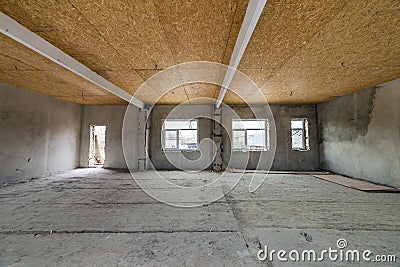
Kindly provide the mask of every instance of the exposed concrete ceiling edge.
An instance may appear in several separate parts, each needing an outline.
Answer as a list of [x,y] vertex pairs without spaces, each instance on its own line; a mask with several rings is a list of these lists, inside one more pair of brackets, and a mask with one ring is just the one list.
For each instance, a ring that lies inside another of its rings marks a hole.
[[231,58],[229,63],[229,67],[226,72],[222,86],[216,103],[216,107],[219,108],[230,84],[233,78],[237,68],[244,53],[250,39],[253,33],[267,0],[250,0],[247,8],[245,17],[242,24]]
[[29,30],[0,11],[0,32],[36,52],[68,70],[76,74],[94,84],[138,107],[142,108],[145,106],[143,102],[99,75],[86,66],[76,60],[53,45]]

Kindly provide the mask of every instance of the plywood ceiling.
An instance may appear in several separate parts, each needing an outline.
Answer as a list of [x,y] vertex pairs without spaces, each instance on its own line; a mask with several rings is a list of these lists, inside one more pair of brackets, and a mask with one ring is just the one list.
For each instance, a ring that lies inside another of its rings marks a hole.
[[75,74],[54,63],[4,35],[0,34],[0,81],[6,83],[18,86],[27,89],[35,91],[54,97],[80,104],[122,104],[126,102]]
[[[230,0],[210,0],[182,1],[172,0],[150,1],[139,1],[49,0],[45,1],[25,0],[0,0],[1,11],[129,93],[134,94],[142,83],[157,72],[172,65],[189,61],[210,61],[228,64],[245,14],[248,1]],[[400,77],[400,2],[396,0],[362,0],[344,1],[338,0],[326,1],[308,0],[287,1],[269,0],[238,68],[255,81],[271,104],[280,103],[317,103]],[[1,35],[0,60],[0,81],[8,83],[80,104],[121,104],[125,102],[13,41]],[[218,98],[219,86],[202,84],[189,84],[177,88],[160,99],[161,104],[176,104],[198,97]],[[138,98],[145,102],[152,102],[157,96],[155,92],[141,92]],[[233,93],[228,93],[224,102],[230,104],[242,104],[242,100]]]
[[278,1],[270,2],[266,6],[261,20],[257,26],[252,39],[239,67],[244,72],[254,79],[270,103],[318,103],[371,86],[395,79],[400,77],[400,1],[392,0],[367,1],[357,0],[355,1],[297,1],[289,4]]

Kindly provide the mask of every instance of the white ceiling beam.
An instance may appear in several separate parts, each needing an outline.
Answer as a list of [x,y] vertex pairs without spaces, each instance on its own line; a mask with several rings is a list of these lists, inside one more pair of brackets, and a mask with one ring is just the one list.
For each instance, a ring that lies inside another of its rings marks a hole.
[[39,36],[29,30],[11,18],[1,12],[0,13],[0,32],[45,57],[66,69],[76,74],[90,82],[96,85],[136,106],[140,108],[144,108],[145,104],[141,101],[122,89],[110,82],[59,49]]
[[237,68],[244,53],[250,39],[256,26],[267,0],[250,0],[247,8],[245,17],[242,24],[231,58],[229,63],[229,67],[226,72],[222,86],[216,103],[216,107],[219,108],[221,104],[229,86],[235,74]]

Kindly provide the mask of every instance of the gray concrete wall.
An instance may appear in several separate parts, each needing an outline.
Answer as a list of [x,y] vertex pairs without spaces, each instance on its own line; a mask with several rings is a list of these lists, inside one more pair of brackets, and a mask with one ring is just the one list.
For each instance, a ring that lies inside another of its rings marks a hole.
[[[211,162],[212,162],[213,152],[213,146],[206,144],[200,147],[201,152],[199,151],[184,151],[180,152],[176,151],[163,151],[161,141],[162,121],[168,116],[172,119],[192,119],[196,117],[200,117],[198,122],[199,135],[198,138],[199,143],[203,138],[212,138],[212,131],[213,127],[212,120],[201,117],[212,117],[213,113],[213,107],[210,105],[180,105],[177,111],[170,113],[177,106],[169,105],[160,105],[154,107],[150,115],[150,128],[148,149],[151,162],[156,169],[161,170],[170,170],[179,168],[196,170],[203,169],[206,165],[206,169],[211,167],[211,164],[205,164]],[[195,160],[199,160],[195,163],[188,163],[184,159]],[[174,163],[172,165],[170,161]]]
[[[126,109],[126,106],[120,105],[122,106],[84,106],[83,108],[81,141],[80,166],[84,167],[88,167],[89,141],[90,125],[93,124],[106,126],[106,134],[105,157],[104,168],[127,168],[123,152],[122,141],[122,129],[123,121]],[[125,141],[127,145],[133,147],[133,154],[129,156],[128,160],[135,162],[134,166],[137,166],[138,156],[138,127],[131,127],[130,132],[131,138],[127,138]],[[133,125],[138,125],[139,110],[135,108],[131,108],[131,121]]]
[[0,184],[14,182],[74,168],[79,165],[78,157],[79,153],[81,118],[81,106],[63,101],[2,83],[0,83]]
[[[301,106],[297,105],[273,105],[271,109],[275,118],[277,133],[277,148],[275,158],[273,162],[272,169],[277,170],[317,170],[319,167],[319,157],[317,137],[316,114],[314,105]],[[151,123],[149,149],[150,158],[155,168],[164,170],[177,169],[170,163],[169,163],[165,154],[162,150],[161,141],[162,120],[166,118],[170,112],[176,106],[161,105],[154,108],[150,117]],[[310,145],[311,149],[308,151],[293,151],[291,148],[291,118],[308,118],[310,125]],[[212,116],[214,108],[210,105],[188,105],[183,107],[183,109],[172,117],[175,118],[193,118],[197,116]],[[233,152],[232,158],[230,162],[230,167],[238,167],[242,166],[243,159],[249,157],[249,162],[247,166],[250,169],[254,169],[260,157],[260,153],[268,154],[271,152]],[[213,125],[211,120],[204,119],[199,121],[199,141],[204,138],[212,138],[212,129]],[[191,159],[196,159],[200,157],[200,152],[165,152],[176,161],[175,157],[185,157]],[[243,119],[252,119],[253,115],[249,108],[244,106],[232,106],[235,112]],[[226,163],[230,160],[230,140],[226,133],[223,135],[224,151],[223,158]],[[208,155],[203,159],[208,160],[212,157],[212,146],[208,146],[203,150],[203,154]],[[223,110],[222,117],[225,125],[231,126],[230,118],[225,115]],[[257,106],[252,108],[257,110]],[[228,131],[232,130],[229,127]]]
[[400,79],[370,88],[317,105],[318,119],[320,131],[321,168],[327,170],[353,177],[393,186],[400,188]]
[[[276,150],[271,169],[274,170],[317,170],[319,167],[319,157],[317,137],[316,114],[314,105],[271,105],[270,107],[275,120],[276,132]],[[229,163],[231,167],[242,166],[242,162],[248,158],[247,169],[255,169],[260,158],[263,153],[260,169],[267,169],[267,157],[273,156],[272,151],[262,152],[247,152],[233,151],[232,158],[230,158],[231,150],[231,146],[229,138],[227,134],[223,134],[223,141],[225,149],[223,157],[225,163]],[[291,118],[306,118],[309,122],[310,151],[293,151],[291,147]],[[251,119],[255,117],[249,107],[243,106],[230,106],[242,119]],[[256,114],[262,113],[260,107],[254,106],[252,108]],[[268,119],[267,115],[263,116],[257,115],[258,119]],[[232,120],[225,116],[223,110],[223,120]],[[226,125],[231,127],[231,123],[227,122]]]

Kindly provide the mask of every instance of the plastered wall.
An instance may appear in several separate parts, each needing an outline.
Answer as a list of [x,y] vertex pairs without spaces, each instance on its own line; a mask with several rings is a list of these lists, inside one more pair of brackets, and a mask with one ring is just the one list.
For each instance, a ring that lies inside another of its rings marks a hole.
[[[270,107],[274,118],[276,130],[276,150],[274,156],[272,151],[262,152],[233,152],[231,159],[231,146],[230,141],[227,135],[223,135],[223,141],[225,149],[223,157],[226,164],[230,159],[230,166],[234,167],[244,165],[240,163],[248,157],[247,169],[255,169],[261,154],[266,154],[261,159],[267,159],[267,157],[274,157],[271,169],[274,170],[317,170],[319,167],[319,157],[317,141],[317,129],[316,124],[315,109],[314,105],[271,105]],[[307,118],[309,122],[310,151],[294,151],[291,147],[291,118]],[[239,115],[241,119],[253,119],[254,115],[250,108],[245,106],[231,106],[232,109]],[[267,113],[263,116],[261,107],[253,106],[252,108],[259,119],[268,119]],[[260,170],[269,164],[261,162]],[[231,118],[223,116],[223,120],[231,120]],[[232,124],[227,121],[226,125],[230,126]]]
[[81,106],[29,91],[2,83],[0,83],[0,183],[10,183],[44,175],[76,168],[79,164],[79,154],[81,119]]
[[[84,167],[88,167],[89,141],[89,128],[91,124],[106,126],[106,133],[105,158],[104,167],[109,168],[127,168],[127,167],[123,152],[122,135],[122,129],[124,117],[126,109],[126,105],[120,105],[116,106],[84,106],[83,108],[81,141],[80,160],[80,166]],[[139,109],[135,108],[132,108],[130,114],[131,126],[128,138],[124,140],[126,145],[132,147],[132,152],[126,159],[136,163],[138,160],[138,127],[133,127],[138,124]]]
[[[277,134],[277,147],[275,157],[272,165],[272,169],[277,170],[317,170],[319,167],[319,157],[317,137],[316,114],[314,105],[272,105],[271,109],[275,119]],[[189,159],[197,159],[201,156],[199,152],[185,152],[181,153],[173,152],[166,152],[162,151],[161,140],[162,120],[165,119],[175,106],[169,105],[161,105],[155,107],[152,112],[150,119],[150,131],[149,154],[154,167],[158,169],[177,169],[168,160],[165,153],[169,153],[168,157],[185,157]],[[291,148],[291,118],[308,118],[310,125],[310,143],[311,149],[308,151],[293,151]],[[223,139],[224,149],[223,158],[225,163],[229,163],[231,167],[238,167],[243,166],[242,161],[248,157],[249,159],[247,167],[251,170],[255,168],[261,153],[272,154],[269,152],[233,152],[232,157],[230,152],[230,141],[228,135],[223,133]],[[213,112],[213,105],[186,105],[180,113],[172,118],[186,119],[204,115],[212,116]],[[204,138],[212,138],[212,133],[213,125],[211,120],[199,120],[199,141]],[[253,119],[253,114],[249,108],[245,106],[230,106],[242,119]],[[228,127],[227,131],[231,131],[231,118],[225,114],[223,109],[222,117]],[[208,161],[212,156],[212,146],[204,148],[203,153],[208,156],[203,158]],[[261,169],[266,165],[261,164]],[[257,106],[253,107],[257,111]],[[203,164],[200,161],[199,165]]]
[[321,168],[327,170],[353,177],[393,186],[400,188],[400,78],[390,82],[329,101],[318,105],[318,120],[320,131]]
[[[199,117],[198,123],[199,141],[205,138],[212,138],[212,131],[213,127],[211,119],[205,119],[213,116],[213,107],[210,105],[180,105],[176,113],[173,111],[176,106],[170,105],[160,105],[154,107],[150,115],[149,149],[148,149],[151,162],[155,169],[162,170],[178,169],[176,168],[196,170],[205,168],[208,169],[212,165],[207,163],[212,162],[213,152],[213,147],[207,144],[201,148],[201,151],[191,151],[177,152],[163,151],[161,141],[162,121],[168,117],[172,119],[189,119]],[[192,160],[198,160],[196,164],[188,164],[185,158]]]

